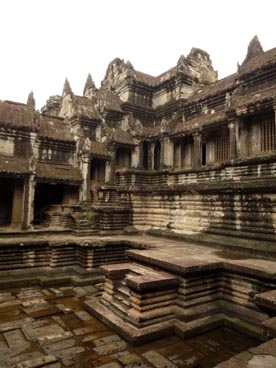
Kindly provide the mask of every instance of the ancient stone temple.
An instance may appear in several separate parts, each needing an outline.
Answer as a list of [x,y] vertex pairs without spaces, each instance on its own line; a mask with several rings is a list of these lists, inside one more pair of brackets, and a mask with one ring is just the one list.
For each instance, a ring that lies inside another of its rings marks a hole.
[[[34,95],[30,93],[27,104],[0,100],[0,261],[1,287],[6,289],[34,285],[72,284],[77,287],[97,285],[97,291],[81,302],[88,313],[80,320],[85,321],[89,313],[103,322],[121,336],[112,346],[128,340],[133,346],[173,335],[185,339],[223,327],[238,331],[263,344],[255,348],[244,346],[228,355],[203,363],[199,360],[188,360],[166,356],[155,352],[143,355],[137,361],[117,356],[100,364],[91,363],[84,366],[119,367],[136,367],[139,361],[145,367],[215,367],[276,367],[276,145],[275,134],[276,114],[276,48],[265,52],[256,35],[249,44],[246,56],[234,74],[219,80],[208,53],[194,47],[187,56],[181,56],[174,67],[156,77],[135,70],[131,63],[118,58],[110,62],[100,88],[96,87],[90,74],[87,78],[82,97],[73,93],[67,78],[61,95],[51,96],[41,111],[36,111]],[[32,340],[37,339],[47,355],[29,360],[45,359],[46,363],[29,366],[70,366],[63,356],[44,349],[45,341],[26,328],[21,322],[10,330],[21,328],[22,337]],[[66,313],[65,307],[52,307],[50,315],[57,311]],[[30,318],[37,318],[37,311],[26,312],[27,304],[24,310]],[[48,293],[59,293],[47,288],[46,296],[51,299]],[[60,333],[64,326],[60,323],[57,329]],[[0,319],[0,332],[10,331],[2,328]]]

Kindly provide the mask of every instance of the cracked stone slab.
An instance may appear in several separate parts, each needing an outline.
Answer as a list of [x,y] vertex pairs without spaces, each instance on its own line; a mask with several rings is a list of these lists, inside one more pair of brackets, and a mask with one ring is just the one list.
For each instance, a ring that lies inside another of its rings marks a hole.
[[43,298],[44,296],[41,292],[36,290],[36,291],[21,292],[17,294],[17,298],[21,300],[21,301],[37,298]]
[[78,336],[90,333],[96,332],[98,331],[98,327],[96,326],[92,326],[92,325],[88,327],[83,327],[75,329],[73,331],[76,336]]
[[75,346],[77,347],[71,347],[66,349],[60,350],[55,352],[55,354],[58,358],[62,358],[69,357],[73,355],[75,355],[81,353],[85,351],[85,348],[80,346]]
[[119,362],[123,364],[124,367],[128,366],[136,366],[141,367],[143,363],[143,359],[139,356],[135,354],[131,353],[128,354],[124,356],[118,358]]
[[177,366],[170,361],[165,357],[159,353],[153,350],[151,350],[141,355],[155,367],[158,368],[177,368]]
[[44,347],[45,352],[49,353],[53,353],[57,351],[62,350],[73,347],[75,344],[75,340],[73,339],[68,339],[57,342],[53,342],[49,344],[45,345],[44,345],[43,349]]
[[111,335],[94,340],[94,344],[96,347],[99,346],[104,345],[110,343],[121,341],[123,341],[118,335],[114,334],[115,335]]
[[60,313],[60,310],[55,306],[47,306],[45,309],[45,307],[36,311],[31,312],[27,313],[30,317],[37,318],[41,318],[53,315]]
[[3,334],[7,343],[10,348],[12,348],[16,346],[26,344],[27,342],[23,334],[20,329],[15,329],[17,330],[11,330]]
[[93,348],[93,349],[98,355],[102,356],[109,355],[111,354],[120,352],[126,349],[127,345],[126,342],[122,341],[118,341],[116,342],[112,342],[107,344],[101,345],[97,347]]
[[31,306],[35,306],[33,305],[37,306],[43,304],[41,305],[45,304],[49,304],[44,300],[46,299],[36,298],[34,299],[30,299],[26,301],[22,301],[21,304],[24,308],[30,307]]
[[97,333],[93,333],[95,334],[91,334],[86,336],[82,339],[82,342],[87,342],[91,341],[96,340],[98,339],[98,335]]
[[48,356],[45,356],[28,360],[21,362],[15,365],[14,368],[36,368],[47,365],[48,364],[57,362],[57,358],[55,356],[51,355],[46,355]]
[[8,322],[0,324],[0,333],[5,332],[11,330],[17,329],[22,327],[23,325],[34,321],[33,318],[27,317],[22,319],[10,322]]
[[37,320],[31,319],[31,321],[29,322],[24,323],[22,326],[23,329],[32,329],[44,326],[51,324],[51,322],[46,320]]
[[[4,349],[0,351],[0,363],[6,362],[7,360],[8,359],[17,355],[25,351],[26,349],[26,345],[22,345],[14,348],[10,348]],[[1,365],[0,368],[2,368]]]
[[23,332],[28,340],[34,340],[40,337],[47,335],[56,334],[60,334],[64,332],[64,330],[60,325],[56,324],[51,324],[49,325],[37,328],[23,328]]
[[14,365],[23,361],[29,361],[27,360],[38,358],[43,356],[43,353],[36,351],[35,352],[27,353],[18,355],[14,357],[10,358],[7,360],[7,364]]
[[71,331],[67,331],[59,334],[54,334],[42,336],[38,338],[39,345],[40,344],[43,348],[43,346],[47,345],[64,340],[69,338],[73,336],[73,334]]
[[29,315],[34,312],[35,312],[45,309],[49,307],[49,304],[46,302],[38,304],[33,305],[33,304],[23,308],[24,312]]

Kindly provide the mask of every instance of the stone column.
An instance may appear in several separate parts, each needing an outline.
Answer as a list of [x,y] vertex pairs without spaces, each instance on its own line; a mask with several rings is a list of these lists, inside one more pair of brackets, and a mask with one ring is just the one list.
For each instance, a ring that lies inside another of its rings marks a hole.
[[24,201],[24,185],[23,181],[16,181],[16,182],[13,195],[12,214],[11,219],[11,225],[15,227],[20,227],[22,226],[24,207],[23,205]]
[[164,138],[162,139],[161,137],[160,142],[160,169],[164,169],[165,168],[164,157],[165,156],[164,149],[165,149]]
[[23,205],[23,212],[22,229],[25,230],[32,228],[32,224],[34,216],[34,204],[35,190],[35,186],[34,175],[30,175],[30,177],[24,181]]
[[109,183],[111,175],[111,168],[110,161],[106,161],[105,166],[105,183]]
[[174,150],[174,145],[169,138],[170,137],[165,137],[161,143],[161,167],[166,169],[167,168],[173,168]]
[[197,132],[193,134],[193,139],[194,143],[193,148],[193,168],[197,168],[201,166],[201,146],[202,140],[201,133]]
[[236,121],[232,121],[228,124],[229,134],[229,158],[231,159],[235,159],[237,155],[237,146],[236,125]]
[[149,145],[149,153],[148,157],[149,161],[149,170],[154,170],[154,156],[155,144],[154,142],[150,142]]
[[131,168],[136,168],[140,167],[140,147],[137,141],[137,144],[133,150],[132,149],[131,156]]
[[115,177],[116,159],[116,148],[113,144],[110,148],[109,146],[109,150],[111,157],[109,164],[108,172],[109,174],[107,180],[108,183],[111,184],[115,183]]
[[144,153],[143,144],[140,140],[139,145],[139,160],[138,167],[139,169],[143,169],[144,168],[143,165],[143,161],[144,163],[143,159]]
[[182,144],[178,143],[179,144],[175,144],[174,151],[174,168],[177,169],[182,168],[184,163],[184,161],[182,165]]
[[91,165],[92,159],[88,157],[87,158],[88,163],[87,170],[87,175],[86,179],[87,183],[87,192],[86,199],[89,203],[91,200],[91,193],[90,189],[91,185]]
[[80,201],[83,202],[87,202],[90,198],[90,175],[91,165],[90,163],[91,161],[88,156],[86,156],[86,155],[82,157],[82,173],[83,181],[81,195]]

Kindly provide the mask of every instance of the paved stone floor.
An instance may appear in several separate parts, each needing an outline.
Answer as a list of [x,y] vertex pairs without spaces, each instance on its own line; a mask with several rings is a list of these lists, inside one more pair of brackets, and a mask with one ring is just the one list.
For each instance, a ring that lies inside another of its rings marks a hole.
[[204,368],[213,367],[217,364],[239,353],[259,344],[258,341],[241,335],[225,328],[221,328],[197,337],[184,341],[176,336],[172,336],[147,344],[135,348],[123,340],[110,329],[86,312],[82,306],[82,302],[99,293],[97,286],[72,287],[74,286],[41,288],[33,286],[29,287],[0,292],[0,368],[7,367],[25,368],[46,367],[99,367],[103,368],[138,367],[173,368],[177,367],[196,368]]

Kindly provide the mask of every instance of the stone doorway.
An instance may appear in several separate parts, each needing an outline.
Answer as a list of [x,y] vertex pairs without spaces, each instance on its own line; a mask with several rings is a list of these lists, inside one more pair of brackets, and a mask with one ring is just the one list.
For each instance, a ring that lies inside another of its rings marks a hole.
[[34,225],[39,225],[43,223],[45,219],[45,214],[49,207],[53,205],[62,203],[64,197],[65,187],[63,184],[59,184],[37,183],[35,192],[34,209],[34,222],[33,220]]
[[90,180],[94,182],[99,182],[104,183],[105,181],[105,171],[106,161],[101,159],[92,159],[91,164],[91,171]]
[[14,180],[2,178],[0,181],[1,185],[0,207],[0,226],[7,226],[11,225],[12,213],[13,203],[13,199],[15,184]]
[[161,149],[161,145],[159,141],[158,141],[155,146],[154,153],[154,170],[160,170],[160,161]]

